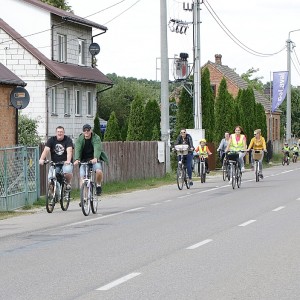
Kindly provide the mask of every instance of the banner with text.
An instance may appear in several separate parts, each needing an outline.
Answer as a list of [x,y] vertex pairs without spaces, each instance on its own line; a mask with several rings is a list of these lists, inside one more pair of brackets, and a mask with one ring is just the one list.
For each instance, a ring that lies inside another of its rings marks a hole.
[[274,112],[284,100],[286,96],[287,92],[288,82],[288,71],[283,71],[281,72],[273,72],[273,95],[272,108],[272,112]]

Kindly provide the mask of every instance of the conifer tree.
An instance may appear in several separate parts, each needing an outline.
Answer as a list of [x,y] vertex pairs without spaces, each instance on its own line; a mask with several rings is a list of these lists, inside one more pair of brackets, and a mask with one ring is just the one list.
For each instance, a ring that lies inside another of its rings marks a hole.
[[111,114],[107,124],[107,127],[104,136],[104,141],[120,141],[121,139],[120,130],[115,112],[113,111]]
[[142,100],[141,95],[137,94],[131,104],[131,108],[130,111],[128,129],[126,141],[142,141],[144,137],[144,109]]
[[256,128],[253,129],[257,129],[257,128],[261,129],[261,132],[262,135],[266,140],[267,143],[267,127],[266,114],[263,105],[260,103],[256,103],[256,114],[255,112],[257,122],[256,124]]
[[154,141],[159,141],[160,139],[160,131],[157,125],[158,124],[155,124],[152,132],[152,136],[151,140]]
[[155,100],[151,100],[146,103],[146,105],[144,111],[144,119],[145,121],[144,126],[145,130],[144,141],[148,141],[152,140],[154,127],[156,126],[156,127],[159,132],[160,127],[161,115],[160,108],[157,101]]
[[214,111],[214,97],[210,82],[210,74],[208,68],[205,68],[202,74],[201,85],[202,110],[202,126],[205,130],[205,136],[206,140],[212,142],[214,138],[214,126],[215,122]]
[[93,132],[97,134],[98,136],[102,137],[102,135],[100,127],[100,120],[97,113],[96,114],[96,115],[94,119],[94,121]]

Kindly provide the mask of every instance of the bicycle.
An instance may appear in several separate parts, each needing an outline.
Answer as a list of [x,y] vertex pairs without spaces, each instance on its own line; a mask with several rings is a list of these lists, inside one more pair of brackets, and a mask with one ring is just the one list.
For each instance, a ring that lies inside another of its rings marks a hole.
[[45,161],[44,164],[48,164],[49,162],[50,167],[49,171],[50,175],[50,180],[48,181],[48,185],[46,197],[46,209],[48,213],[52,213],[54,209],[56,203],[60,202],[61,209],[64,211],[67,211],[70,201],[70,191],[66,189],[67,185],[66,179],[63,172],[62,167],[60,172],[56,174],[56,166],[61,166],[65,163],[63,162],[54,163],[53,161]]
[[294,164],[295,162],[296,164],[298,156],[298,152],[293,152],[292,160]]
[[222,167],[223,182],[224,180],[225,182],[227,178],[229,182],[230,178],[230,165],[228,159],[227,160],[226,155],[223,160]]
[[205,183],[206,179],[206,171],[205,158],[202,154],[200,157],[200,175],[201,183]]
[[89,161],[90,162],[85,162],[79,163],[84,166],[84,177],[83,182],[80,189],[80,198],[81,208],[84,215],[87,216],[90,214],[91,209],[93,214],[96,214],[98,209],[99,197],[96,193],[96,187],[94,179],[95,172],[93,170],[93,164]]
[[194,152],[193,155],[193,163],[192,167],[193,173],[195,177],[200,177],[200,162],[198,153]]
[[230,178],[232,187],[234,190],[236,185],[237,185],[239,189],[241,185],[242,174],[239,163],[238,164],[239,152],[245,152],[241,150],[239,151],[230,151],[226,153],[226,158],[228,161],[230,168]]
[[284,167],[285,164],[289,165],[289,156],[288,152],[284,152],[284,155],[282,160],[282,164]]
[[187,172],[186,160],[186,156],[188,153],[188,145],[176,145],[175,148],[178,157],[179,155],[180,159],[179,161],[178,159],[177,172],[177,185],[179,190],[182,190],[183,188],[184,182],[188,190],[189,188],[190,190],[190,183],[188,179]]
[[260,169],[260,165],[259,161],[262,159],[263,151],[264,150],[253,150],[252,155],[254,162],[254,167],[256,182],[259,182],[260,179],[264,179],[263,178],[262,170]]

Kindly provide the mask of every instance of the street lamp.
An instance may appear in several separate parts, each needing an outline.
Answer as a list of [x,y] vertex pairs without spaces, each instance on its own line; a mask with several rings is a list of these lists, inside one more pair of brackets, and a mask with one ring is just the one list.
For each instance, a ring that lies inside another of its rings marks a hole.
[[296,30],[289,31],[287,43],[287,61],[288,79],[287,98],[286,125],[286,139],[288,142],[291,138],[291,53],[292,49],[291,45],[292,41],[290,39],[290,35],[291,33],[296,31],[300,31],[300,29],[296,29]]

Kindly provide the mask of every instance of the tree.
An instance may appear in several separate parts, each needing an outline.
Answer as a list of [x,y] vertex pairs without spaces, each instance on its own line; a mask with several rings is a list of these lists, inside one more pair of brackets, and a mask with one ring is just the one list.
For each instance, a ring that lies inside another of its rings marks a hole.
[[155,124],[153,129],[152,134],[151,140],[154,141],[159,141],[160,139],[160,131],[158,126],[156,125],[158,124]]
[[38,125],[38,121],[30,118],[28,116],[19,114],[18,117],[18,142],[20,145],[31,146],[37,146],[41,143],[41,139],[38,135],[37,127]]
[[132,103],[130,111],[127,136],[127,141],[142,141],[144,137],[144,110],[142,98],[138,93]]
[[99,136],[102,137],[101,131],[100,128],[100,122],[97,112],[96,115],[94,119],[94,121],[93,132]]
[[215,139],[218,143],[224,136],[225,131],[229,131],[231,132],[234,126],[238,124],[235,123],[234,101],[232,95],[228,93],[226,80],[223,78],[221,81],[218,91],[218,94],[215,103]]
[[187,89],[183,88],[182,89],[179,100],[177,113],[176,122],[176,129],[175,135],[176,137],[179,133],[181,128],[194,128],[193,107],[193,100],[192,98],[186,90]]
[[69,6],[67,1],[63,0],[40,0],[43,2],[53,6],[57,8],[59,8],[66,11],[71,12],[72,10],[71,11],[71,6]]
[[264,92],[264,83],[260,80],[264,78],[262,77],[256,77],[252,79],[251,78],[254,74],[260,70],[258,69],[254,69],[252,66],[252,68],[247,71],[247,72],[242,74],[241,76],[248,84],[251,87],[262,93]]
[[256,119],[256,125],[254,129],[261,129],[263,138],[264,137],[267,138],[267,126],[266,115],[265,110],[262,104],[258,103],[256,103],[255,113]]
[[214,126],[215,122],[214,111],[214,97],[210,82],[210,74],[208,68],[205,68],[202,74],[201,84],[202,112],[202,126],[205,130],[205,134],[206,140],[212,142],[214,138]]
[[104,141],[120,141],[121,139],[120,130],[116,116],[115,112],[112,112],[108,121],[106,130],[104,136]]
[[153,131],[155,127],[160,133],[160,127],[161,115],[160,108],[157,101],[155,100],[151,100],[146,103],[144,111],[144,133],[145,131],[144,140],[148,141],[152,140],[153,135]]

